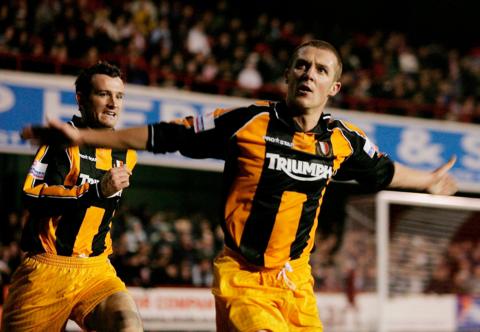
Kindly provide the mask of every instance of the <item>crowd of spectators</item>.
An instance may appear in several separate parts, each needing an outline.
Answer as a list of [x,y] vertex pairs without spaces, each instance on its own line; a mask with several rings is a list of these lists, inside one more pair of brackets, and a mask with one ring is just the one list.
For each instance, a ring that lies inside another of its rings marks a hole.
[[480,295],[480,240],[465,239],[451,243],[448,247],[447,251],[435,268],[431,279],[425,290],[428,293],[434,293],[441,294],[454,293],[462,295],[466,295],[471,294]]
[[[115,218],[112,229],[113,253],[110,258],[118,274],[127,285],[141,287],[173,286],[186,287],[210,287],[213,279],[212,261],[223,247],[223,232],[218,222],[206,217],[200,213],[183,217],[179,213],[168,211],[160,211],[149,213],[135,209],[121,208]],[[317,246],[311,260],[316,290],[327,292],[341,292],[346,290],[345,281],[353,268],[355,272],[355,288],[361,291],[375,291],[375,261],[371,259],[375,254],[374,235],[363,230],[351,230],[344,235],[342,249],[338,253],[334,249],[337,245],[338,237],[332,234],[317,234]],[[20,262],[22,254],[20,247],[21,230],[26,216],[25,213],[11,212],[0,221],[0,289],[9,283],[11,275]]]
[[150,287],[166,285],[205,287],[211,286],[212,278],[212,263],[214,258],[223,246],[223,233],[220,226],[200,214],[188,216],[181,216],[173,212],[158,211],[150,215],[146,214],[133,213],[125,209],[116,219],[113,231],[113,245],[114,253],[111,257],[112,264],[116,267],[119,275],[128,285],[135,286]]
[[310,26],[305,22],[289,17],[287,13],[279,17],[251,7],[248,17],[241,17],[228,0],[198,2],[171,0],[130,0],[126,1],[106,0],[43,0],[38,1],[12,0],[0,3],[0,67],[20,70],[76,74],[79,69],[106,58],[124,68],[128,83],[177,88],[212,93],[270,99],[279,99],[284,89],[283,71],[292,48],[301,42],[313,38],[331,40],[339,49],[344,60],[343,90],[333,101],[333,106],[370,111],[480,123],[480,48],[460,49],[426,41],[420,45],[414,44],[406,33],[389,31],[347,32],[335,35],[326,33],[326,27],[319,29],[319,23]]
[[[114,219],[112,233],[114,253],[110,258],[119,275],[128,286],[147,287],[169,286],[186,287],[210,287],[213,279],[212,261],[223,247],[223,233],[217,221],[211,220],[200,213],[186,216],[170,211],[159,211],[148,213],[127,208],[122,208]],[[317,233],[316,248],[311,257],[312,272],[315,280],[315,290],[321,292],[343,292],[352,298],[356,292],[374,292],[376,288],[376,243],[374,230],[363,227],[353,227],[349,225],[340,240],[335,234]],[[414,291],[421,293],[450,294],[471,294],[480,295],[480,242],[471,240],[458,240],[451,243],[434,268],[412,265],[421,271],[432,271],[424,288]],[[11,275],[21,261],[20,241],[22,225],[26,215],[22,213],[11,212],[1,220],[0,245],[0,289],[9,284]]]
[[8,286],[12,274],[21,262],[22,257],[22,253],[20,249],[20,242],[24,215],[16,212],[10,212],[6,215],[2,215],[0,218],[0,304],[3,304],[5,286]]

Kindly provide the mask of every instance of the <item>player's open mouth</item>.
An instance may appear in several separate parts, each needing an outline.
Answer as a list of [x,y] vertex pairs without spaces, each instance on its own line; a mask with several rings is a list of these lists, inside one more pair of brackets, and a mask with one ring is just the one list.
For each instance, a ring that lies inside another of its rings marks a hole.
[[106,115],[110,117],[114,118],[118,115],[114,112],[110,111],[106,111],[105,113],[104,111],[104,115]]
[[305,85],[300,85],[302,86],[299,86],[297,90],[299,94],[305,94],[309,93],[313,91],[309,86]]

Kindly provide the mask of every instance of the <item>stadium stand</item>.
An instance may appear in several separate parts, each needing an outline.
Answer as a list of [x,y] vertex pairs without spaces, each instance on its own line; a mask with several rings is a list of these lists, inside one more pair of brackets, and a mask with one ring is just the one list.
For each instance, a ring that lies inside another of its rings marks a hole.
[[248,18],[240,17],[240,11],[229,0],[202,4],[185,1],[154,1],[146,0],[114,1],[70,1],[44,0],[36,2],[20,0],[3,2],[0,6],[0,68],[7,69],[64,74],[76,74],[78,70],[102,58],[118,64],[126,73],[128,82],[133,84],[176,87],[184,90],[267,99],[278,99],[283,92],[283,68],[289,50],[299,42],[313,37],[331,40],[340,48],[345,63],[342,92],[333,101],[332,106],[375,112],[480,123],[480,87],[480,50],[474,47],[457,48],[426,41],[421,44],[404,32],[374,30],[340,35],[314,23],[310,27],[300,20],[285,16],[276,16],[260,9],[250,11]]
[[[212,279],[212,260],[221,248],[223,241],[223,233],[216,222],[200,214],[182,216],[172,211],[159,211],[149,214],[142,213],[129,209],[123,209],[114,222],[114,253],[111,259],[121,278],[130,286],[152,287],[157,286],[210,287]],[[438,241],[434,243],[420,234],[413,237],[394,237],[394,246],[398,247],[397,253],[402,255],[391,257],[397,269],[410,269],[403,275],[414,276],[414,280],[396,280],[393,286],[395,291],[403,292],[407,286],[409,292],[420,293],[480,295],[480,242],[475,238],[477,233],[470,229],[478,219],[478,215],[457,232],[450,243]],[[373,223],[369,226],[355,220],[355,216],[362,211],[350,211],[350,221],[342,239],[332,233],[326,234],[318,234],[317,248],[312,255],[311,261],[316,290],[322,292],[347,292],[347,281],[351,268],[355,271],[355,288],[357,292],[373,292],[376,286],[375,237]],[[11,212],[6,216],[2,216],[2,227],[0,247],[0,286],[8,285],[10,276],[20,262],[21,256],[19,245],[23,217],[23,213]],[[368,219],[373,220],[373,206],[360,200],[362,205],[354,204],[349,208],[367,209]],[[422,219],[420,214],[410,216],[408,220]],[[339,244],[338,250],[333,249]]]

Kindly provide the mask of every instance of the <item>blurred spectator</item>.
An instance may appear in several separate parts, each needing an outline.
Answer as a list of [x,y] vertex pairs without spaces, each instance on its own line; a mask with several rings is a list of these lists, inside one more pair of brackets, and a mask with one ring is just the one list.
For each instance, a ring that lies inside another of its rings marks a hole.
[[186,42],[186,48],[191,54],[195,54],[199,53],[205,55],[209,55],[211,50],[210,47],[207,35],[205,34],[203,22],[199,21],[189,29]]
[[141,220],[137,217],[131,215],[127,220],[127,230],[125,234],[127,243],[126,244],[128,252],[134,252],[138,251],[140,244],[147,242],[147,237],[145,232],[143,228]]
[[426,293],[444,294],[453,293],[453,287],[452,282],[450,278],[450,271],[447,265],[444,263],[437,267],[432,276],[432,277],[425,290]]
[[169,22],[166,18],[162,18],[154,28],[151,32],[150,37],[149,44],[150,42],[151,53],[159,52],[163,49],[172,50],[171,30],[170,32]]
[[467,281],[467,285],[466,286],[468,294],[473,294],[471,295],[479,296],[480,294],[480,264],[478,264],[474,266],[473,271],[471,278]]
[[410,47],[405,47],[405,48],[401,50],[398,57],[399,57],[399,65],[400,71],[407,74],[414,75],[418,73],[419,69],[419,64],[418,59],[416,55]]
[[201,258],[197,264],[192,267],[192,282],[194,286],[199,287],[210,287],[213,281],[212,258]]
[[7,245],[13,242],[18,243],[20,242],[21,236],[22,222],[22,218],[20,214],[15,211],[12,211],[7,214],[6,221],[3,220],[0,235],[0,244]]
[[259,89],[263,83],[262,78],[258,70],[257,71],[258,54],[252,53],[247,59],[245,65],[238,75],[238,83],[241,88],[248,90],[252,90]]

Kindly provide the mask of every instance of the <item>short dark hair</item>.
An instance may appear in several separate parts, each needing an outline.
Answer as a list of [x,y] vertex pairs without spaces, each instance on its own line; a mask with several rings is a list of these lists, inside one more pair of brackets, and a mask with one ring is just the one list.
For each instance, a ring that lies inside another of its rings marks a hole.
[[293,53],[290,57],[287,65],[287,69],[290,69],[293,64],[293,62],[298,53],[300,49],[307,47],[312,47],[320,49],[325,49],[331,51],[335,56],[337,60],[337,70],[335,74],[335,80],[339,80],[341,76],[343,66],[341,56],[337,49],[333,45],[328,42],[322,40],[318,40],[314,39],[303,43],[294,49]]
[[104,74],[109,76],[113,78],[118,77],[122,78],[122,73],[120,69],[116,66],[105,61],[99,61],[98,63],[90,67],[83,70],[78,76],[75,82],[75,87],[77,95],[78,94],[88,95],[91,91],[92,85],[91,81],[93,76],[97,74]]

